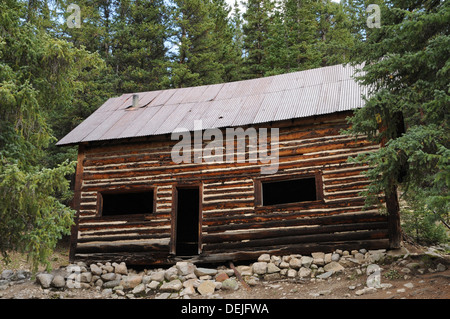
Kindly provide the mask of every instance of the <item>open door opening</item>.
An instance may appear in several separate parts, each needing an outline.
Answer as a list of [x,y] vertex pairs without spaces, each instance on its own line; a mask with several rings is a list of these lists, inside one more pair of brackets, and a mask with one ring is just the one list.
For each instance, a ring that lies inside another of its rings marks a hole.
[[177,189],[176,218],[176,255],[181,256],[190,256],[199,254],[199,213],[200,215],[199,206],[199,187],[191,187],[187,188],[181,187]]

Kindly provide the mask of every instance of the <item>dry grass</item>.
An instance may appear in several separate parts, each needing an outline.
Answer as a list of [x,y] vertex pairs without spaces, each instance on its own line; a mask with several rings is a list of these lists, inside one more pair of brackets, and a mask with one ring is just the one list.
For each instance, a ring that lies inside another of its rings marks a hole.
[[[59,242],[49,260],[51,265],[51,269],[56,269],[62,266],[69,265],[69,238],[65,238]],[[4,269],[19,270],[17,269],[31,270],[32,268],[31,263],[27,261],[27,255],[15,252],[8,253],[11,261],[7,264],[0,254],[0,274]],[[45,270],[45,266],[40,266],[38,271],[42,271]]]

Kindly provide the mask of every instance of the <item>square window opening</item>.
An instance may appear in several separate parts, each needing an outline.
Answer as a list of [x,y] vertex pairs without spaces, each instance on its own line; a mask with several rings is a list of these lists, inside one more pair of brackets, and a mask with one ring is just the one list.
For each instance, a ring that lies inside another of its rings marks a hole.
[[132,215],[133,214],[149,214],[153,213],[154,205],[154,193],[152,189],[147,191],[136,192],[116,193],[102,193],[101,196],[102,200],[101,207],[101,212],[102,216]]
[[282,204],[305,202],[306,201],[314,201],[318,200],[316,185],[316,177],[310,177],[308,178],[294,179],[278,181],[269,181],[261,182],[262,198],[262,206],[266,206]]

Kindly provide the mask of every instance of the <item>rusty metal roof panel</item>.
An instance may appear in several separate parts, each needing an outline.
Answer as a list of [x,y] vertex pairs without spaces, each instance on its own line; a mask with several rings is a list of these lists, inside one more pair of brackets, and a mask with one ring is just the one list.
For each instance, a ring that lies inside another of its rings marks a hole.
[[78,143],[82,141],[85,137],[93,131],[103,122],[105,117],[106,118],[113,113],[111,111],[107,112],[101,112],[98,110],[92,114],[68,134],[58,141],[57,145],[65,145]]
[[173,89],[174,92],[172,96],[164,103],[164,105],[179,104],[181,103],[186,96],[190,96],[189,95],[192,90],[193,89],[190,87],[185,88]]
[[321,86],[320,94],[318,102],[312,114],[313,115],[327,114],[335,112],[338,108],[339,98],[338,93],[339,95],[340,82],[330,82],[326,83],[323,83]]
[[279,91],[275,92],[267,93],[264,99],[260,105],[258,112],[253,120],[253,124],[259,123],[270,122],[274,119],[279,106],[280,106],[280,102],[283,98],[285,91]]
[[59,141],[57,145],[74,144],[87,141],[126,138],[169,133],[178,126],[193,131],[195,120],[202,120],[203,129],[218,127],[239,126],[338,112],[362,107],[364,102],[360,95],[367,92],[367,88],[361,88],[352,77],[356,69],[349,66],[338,65],[249,80],[187,88],[173,89],[137,93],[139,97],[138,107],[131,107],[133,94],[129,93],[107,101],[95,112],[65,137]]
[[122,138],[131,137],[135,136],[141,129],[147,125],[153,117],[160,109],[160,107],[144,107],[146,108],[142,108],[132,111],[128,111],[130,112],[137,113],[140,115],[135,118],[133,122],[129,123],[129,124],[125,130],[118,136],[118,138]]
[[176,90],[177,89],[171,89],[167,90],[164,90],[159,93],[148,105],[148,106],[153,107],[155,107],[165,105],[166,102],[175,94]]
[[266,92],[274,92],[290,90],[295,89],[302,87],[303,87],[304,82],[304,78],[302,77],[301,73],[297,72],[292,72],[294,73],[280,74],[282,75],[273,76],[270,85],[267,87]]
[[196,103],[190,103],[190,110],[186,113],[184,117],[180,122],[177,127],[183,130],[193,131],[194,129],[194,122],[195,120],[199,120],[203,118],[203,114],[211,107],[212,102],[210,101],[202,101],[204,102]]
[[143,109],[141,108],[130,110],[123,110],[122,115],[119,120],[102,135],[100,139],[102,140],[111,139],[115,139],[127,130],[129,126],[136,122],[137,118],[143,113]]
[[172,113],[176,111],[178,104],[169,104],[171,105],[166,105],[159,107],[157,111],[146,124],[141,127],[141,129],[133,136],[144,136],[153,135],[158,130],[168,117],[170,117]]
[[196,87],[192,87],[189,93],[190,94],[185,94],[183,98],[180,103],[193,103],[201,101],[202,96],[204,95],[207,90],[209,86],[198,86]]
[[[220,92],[224,86],[226,84],[213,84],[215,85],[210,85],[206,86],[206,89],[200,97],[198,101],[198,102],[211,101],[217,99],[217,96]],[[194,102],[196,101],[192,101],[190,102]]]
[[173,130],[177,128],[179,123],[181,122],[185,115],[189,112],[192,107],[192,103],[185,103],[183,104],[176,104],[175,106],[176,110],[177,111],[172,113],[173,115],[166,117],[166,119],[161,125],[154,133],[154,135],[165,134],[173,132]]
[[299,94],[300,98],[296,109],[295,118],[298,118],[310,116],[315,113],[314,112],[316,108],[320,94],[322,88],[321,85],[315,85],[313,86],[308,86],[299,90]]
[[242,100],[246,97],[239,97],[235,98],[228,99],[223,101],[223,107],[219,113],[217,118],[212,125],[215,128],[232,126],[232,124],[238,115],[241,109],[243,104]]
[[145,107],[150,105],[152,101],[156,99],[161,93],[162,92],[160,89],[159,91],[155,91],[145,92],[139,93],[139,106],[141,107]]
[[342,81],[342,92],[339,98],[339,111],[343,111],[350,110],[353,108],[358,108],[364,106],[364,101],[362,97],[368,95],[368,88],[357,85],[357,83],[352,80]]
[[301,95],[303,88],[295,89],[285,91],[285,92],[281,101],[279,101],[279,106],[275,115],[273,119],[274,121],[290,119],[295,118],[296,111],[299,106],[299,102],[301,99]]
[[111,114],[105,118],[104,116],[104,120],[90,133],[85,137],[81,140],[84,142],[86,141],[90,141],[101,140],[102,135],[104,134],[117,123],[124,114],[125,111],[121,110],[116,110],[118,111],[107,112]]
[[197,120],[201,120],[202,122],[202,128],[204,129],[215,128],[214,123],[227,111],[226,109],[228,100],[223,99],[219,100],[210,101],[210,107],[203,114],[201,118],[197,118]]
[[232,123],[232,126],[236,126],[247,125],[250,123],[254,123],[254,120],[256,116],[265,97],[265,95],[262,94],[258,95],[252,95],[245,97],[242,101],[242,105],[235,119]]

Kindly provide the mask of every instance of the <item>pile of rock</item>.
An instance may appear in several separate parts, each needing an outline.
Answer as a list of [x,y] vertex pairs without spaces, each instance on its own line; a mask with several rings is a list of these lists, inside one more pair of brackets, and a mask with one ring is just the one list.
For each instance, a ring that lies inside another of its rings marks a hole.
[[72,289],[76,288],[87,289],[93,289],[101,291],[102,297],[110,298],[133,298],[158,293],[156,297],[161,298],[186,297],[195,294],[208,295],[212,294],[218,289],[238,289],[238,284],[235,278],[231,278],[227,275],[232,276],[233,270],[225,269],[214,269],[198,267],[188,262],[179,262],[175,265],[167,269],[144,270],[138,273],[132,269],[128,269],[126,263],[99,263],[87,265],[82,262],[78,262],[48,273],[44,272],[36,275],[36,281],[44,289]]
[[370,264],[378,261],[382,259],[386,256],[386,250],[372,250],[368,251],[364,249],[359,250],[345,251],[337,250],[332,253],[317,252],[307,255],[271,256],[265,253],[258,258],[258,262],[254,263],[252,267],[253,273],[263,276],[265,280],[271,280],[283,278],[313,278],[324,279],[328,278],[335,273],[340,273],[346,268]]
[[7,270],[2,271],[0,275],[0,290],[5,289],[9,286],[22,283],[31,277],[31,272],[27,270],[15,270],[17,271],[7,269]]
[[[242,284],[235,276],[235,271],[224,266],[216,268],[210,268],[198,267],[190,262],[182,261],[167,269],[160,268],[138,272],[128,268],[125,263],[99,263],[87,265],[81,262],[56,270],[51,273],[41,273],[36,276],[36,281],[45,289],[71,289],[76,288],[101,290],[102,297],[113,298],[135,298],[154,294],[156,298],[188,298],[193,295],[212,296],[219,290],[238,290]],[[317,252],[310,255],[302,255],[296,254],[281,256],[262,254],[255,263],[248,265],[240,265],[235,268],[249,286],[256,285],[262,280],[268,281],[283,279],[289,279],[296,280],[309,278],[326,279],[336,273],[342,272],[345,268],[371,264],[384,258],[386,254],[386,250],[374,250],[368,251],[362,250],[347,251],[337,250],[332,253]]]

